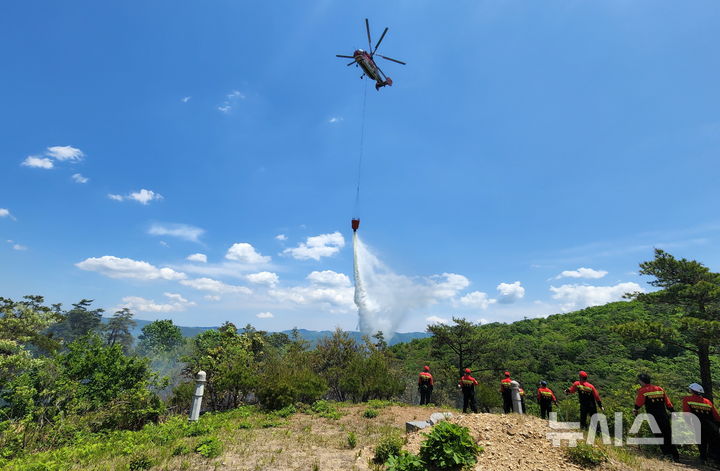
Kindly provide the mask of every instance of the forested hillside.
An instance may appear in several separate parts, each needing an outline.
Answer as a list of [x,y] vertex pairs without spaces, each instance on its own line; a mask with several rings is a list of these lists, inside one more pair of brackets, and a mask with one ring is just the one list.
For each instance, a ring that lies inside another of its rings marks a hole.
[[[659,250],[654,261],[641,263],[641,272],[653,276],[657,291],[633,295],[634,301],[613,303],[569,313],[511,323],[478,325],[457,316],[450,325],[430,325],[431,337],[389,346],[381,332],[359,340],[339,329],[312,346],[296,329],[288,334],[261,332],[249,325],[240,329],[229,322],[186,339],[170,319],[145,324],[136,342],[131,334],[133,313],[124,307],[103,324],[102,311],[85,298],[66,310],[60,305],[47,306],[41,296],[28,296],[19,301],[0,298],[0,463],[15,463],[14,468],[23,469],[23,459],[37,453],[93,443],[109,432],[140,430],[169,420],[182,422],[192,400],[195,372],[207,372],[203,412],[229,411],[250,403],[266,413],[279,410],[281,416],[302,408],[335,418],[331,401],[360,402],[383,399],[417,403],[417,374],[427,364],[435,376],[434,404],[449,406],[458,405],[457,381],[461,369],[470,368],[479,381],[478,404],[484,412],[497,412],[500,402],[498,387],[501,372],[507,370],[526,387],[529,413],[537,412],[532,397],[536,383],[545,379],[561,399],[559,410],[562,420],[578,419],[577,398],[565,398],[561,392],[584,370],[599,390],[607,412],[626,412],[623,426],[627,428],[639,373],[649,373],[677,404],[690,382],[701,382],[709,398],[720,374],[717,349],[720,344],[720,277],[695,261],[677,260]],[[46,469],[65,469],[61,460]]]

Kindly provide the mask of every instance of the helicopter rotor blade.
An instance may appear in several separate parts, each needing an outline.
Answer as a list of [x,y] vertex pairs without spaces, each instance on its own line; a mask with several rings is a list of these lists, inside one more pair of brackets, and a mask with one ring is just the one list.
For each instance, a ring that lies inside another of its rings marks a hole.
[[379,46],[389,29],[390,28],[386,27],[376,45],[374,49],[374,50],[371,51],[371,55],[373,55],[377,50]]
[[356,64],[356,62],[354,59],[353,61],[347,64],[347,66],[352,66],[350,65]]
[[372,53],[371,35],[370,33],[369,22],[367,18],[365,19],[366,27],[366,28],[368,40],[369,49],[370,48],[368,52],[371,53]]
[[404,65],[406,65],[406,63],[395,59],[391,58],[378,54],[377,55],[387,60],[391,61]]
[[342,55],[338,55],[340,54],[336,55],[336,57],[343,58],[349,58],[353,59],[354,57],[355,56]]

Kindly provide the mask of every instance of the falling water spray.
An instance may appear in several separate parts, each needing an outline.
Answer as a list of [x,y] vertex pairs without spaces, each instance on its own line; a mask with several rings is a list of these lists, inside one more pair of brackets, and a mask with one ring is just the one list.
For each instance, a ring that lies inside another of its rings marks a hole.
[[417,283],[410,278],[396,274],[381,262],[378,258],[361,240],[355,229],[353,237],[354,273],[355,286],[354,301],[358,309],[359,323],[359,329],[363,334],[372,335],[381,331],[387,341],[391,338],[406,315],[413,310],[425,307],[431,303],[428,287]]

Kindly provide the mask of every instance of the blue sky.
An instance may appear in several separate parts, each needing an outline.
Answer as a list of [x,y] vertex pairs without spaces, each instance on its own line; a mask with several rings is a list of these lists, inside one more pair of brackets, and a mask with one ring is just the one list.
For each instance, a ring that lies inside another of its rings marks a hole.
[[[411,308],[398,330],[423,330],[427,323],[456,315],[474,319],[509,321],[617,300],[628,289],[649,289],[636,267],[657,246],[720,271],[718,197],[720,130],[720,10],[716,2],[627,1],[464,1],[326,2],[185,2],[16,2],[6,5],[0,21],[0,143],[0,295],[15,298],[34,293],[66,305],[88,297],[109,311],[128,305],[142,319],[170,318],[183,325],[253,324],[262,329],[357,327],[357,313],[352,303],[351,216],[361,216],[361,238],[394,274],[428,294]],[[379,60],[395,84],[377,92],[368,84],[360,204],[354,207],[365,82],[357,69],[334,57],[366,46],[363,19],[369,17],[375,41],[385,25],[391,28],[378,52],[407,62],[407,67]]]

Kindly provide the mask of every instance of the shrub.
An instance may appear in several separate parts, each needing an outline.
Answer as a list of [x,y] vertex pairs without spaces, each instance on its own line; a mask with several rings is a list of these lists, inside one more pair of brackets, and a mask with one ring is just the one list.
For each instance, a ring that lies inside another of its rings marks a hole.
[[608,454],[603,450],[583,442],[578,442],[576,447],[568,447],[566,452],[570,460],[571,461],[583,467],[592,467],[597,466],[608,460]]
[[196,447],[194,451],[208,459],[213,458],[221,455],[223,446],[221,442],[215,437],[209,437],[200,441]]
[[375,409],[369,408],[364,411],[363,416],[366,418],[374,418],[378,416],[379,414],[379,412]]
[[355,433],[351,431],[351,432],[348,433],[347,437],[347,441],[349,448],[353,449],[356,447],[357,443],[357,437]]
[[172,453],[172,456],[179,456],[188,454],[191,450],[189,446],[187,444],[183,443],[175,447],[175,448]]
[[337,409],[334,404],[328,401],[324,400],[321,400],[314,402],[311,408],[312,413],[321,417],[338,420],[342,415]]
[[185,431],[185,436],[190,437],[195,437],[199,436],[206,435],[213,431],[213,427],[208,424],[204,422],[194,422],[187,425]]
[[403,444],[403,439],[397,435],[387,435],[381,438],[375,449],[373,461],[378,464],[383,464],[392,456],[396,456],[400,455]]
[[260,380],[255,393],[262,405],[268,409],[275,410],[281,409],[299,402],[311,404],[324,395],[327,389],[327,384],[321,377],[308,368],[300,368],[280,371],[281,361],[268,363],[268,369]]
[[274,416],[275,415],[282,418],[286,418],[296,413],[297,411],[296,407],[295,406],[291,404],[278,410],[274,412]]
[[417,456],[403,451],[398,455],[389,457],[385,464],[386,468],[386,471],[424,471],[427,469],[424,462]]
[[129,470],[132,471],[147,470],[152,468],[153,464],[151,460],[145,455],[141,455],[132,459],[129,464]]
[[440,470],[452,470],[474,465],[477,460],[476,456],[482,451],[482,447],[478,446],[470,435],[467,428],[443,421],[436,425],[421,445],[420,456],[424,462]]

